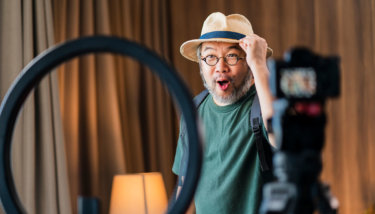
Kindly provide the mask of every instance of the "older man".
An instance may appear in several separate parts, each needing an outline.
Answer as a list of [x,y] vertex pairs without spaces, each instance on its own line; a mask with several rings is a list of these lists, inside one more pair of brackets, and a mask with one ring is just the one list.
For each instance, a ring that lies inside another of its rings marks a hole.
[[[198,112],[203,122],[205,138],[204,145],[203,167],[195,197],[195,205],[197,213],[257,213],[261,199],[261,193],[264,179],[261,173],[259,156],[257,151],[254,134],[251,129],[249,117],[254,97],[258,94],[263,121],[262,126],[263,130],[262,135],[274,145],[272,136],[267,136],[266,129],[266,120],[272,116],[272,98],[268,82],[269,74],[265,59],[273,53],[264,39],[254,34],[250,23],[245,16],[237,14],[227,15],[217,12],[208,16],[203,25],[200,38],[185,42],[180,49],[182,55],[188,59],[199,63],[200,72],[204,85],[210,93],[199,105]],[[173,170],[182,180],[185,175],[186,167],[186,144],[186,135],[180,134]]]

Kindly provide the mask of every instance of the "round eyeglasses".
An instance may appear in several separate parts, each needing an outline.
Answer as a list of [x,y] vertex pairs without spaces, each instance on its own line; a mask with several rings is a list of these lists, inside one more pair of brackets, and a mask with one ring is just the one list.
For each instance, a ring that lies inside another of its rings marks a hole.
[[234,54],[228,54],[227,56],[223,57],[218,57],[214,55],[209,55],[203,58],[201,58],[207,65],[211,66],[215,66],[221,58],[223,58],[225,63],[231,66],[233,66],[237,64],[239,60],[241,60],[245,58],[246,57],[239,57],[238,55]]

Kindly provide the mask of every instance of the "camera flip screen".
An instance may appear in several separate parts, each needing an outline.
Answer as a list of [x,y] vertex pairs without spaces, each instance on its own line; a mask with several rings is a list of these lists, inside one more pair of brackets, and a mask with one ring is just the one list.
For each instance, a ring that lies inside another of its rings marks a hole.
[[281,69],[280,86],[281,90],[285,96],[285,97],[308,98],[312,97],[316,93],[317,87],[317,79],[315,70],[311,67],[304,68],[303,66],[298,68],[287,68]]

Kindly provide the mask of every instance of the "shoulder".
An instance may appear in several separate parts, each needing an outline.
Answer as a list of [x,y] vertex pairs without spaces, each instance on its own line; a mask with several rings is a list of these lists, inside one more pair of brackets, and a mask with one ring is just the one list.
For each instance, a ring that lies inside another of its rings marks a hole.
[[197,109],[200,105],[206,98],[209,94],[209,92],[206,88],[206,90],[204,90],[198,94],[198,95],[194,97],[193,101]]

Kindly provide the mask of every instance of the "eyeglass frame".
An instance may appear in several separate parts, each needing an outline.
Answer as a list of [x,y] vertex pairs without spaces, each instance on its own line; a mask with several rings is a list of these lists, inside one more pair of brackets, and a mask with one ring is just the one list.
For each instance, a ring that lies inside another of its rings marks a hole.
[[[229,64],[227,60],[228,55],[231,55],[229,54],[225,56],[219,57],[218,57],[214,55],[210,54],[211,55],[207,55],[207,56],[202,58],[201,56],[200,60],[202,60],[209,66],[213,66],[217,65],[218,61],[219,63],[220,58],[223,58],[225,63],[228,65],[233,66],[237,65],[238,61],[241,60],[245,59],[247,57],[239,57],[237,54],[235,54],[237,59],[235,63],[233,64]],[[212,65],[208,64],[206,60],[208,56],[212,56],[216,58],[216,63]]]

